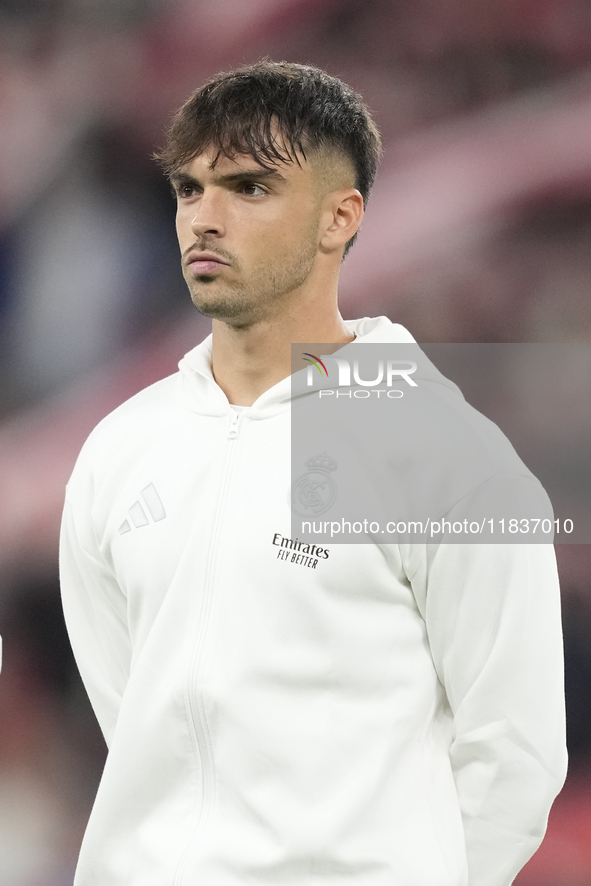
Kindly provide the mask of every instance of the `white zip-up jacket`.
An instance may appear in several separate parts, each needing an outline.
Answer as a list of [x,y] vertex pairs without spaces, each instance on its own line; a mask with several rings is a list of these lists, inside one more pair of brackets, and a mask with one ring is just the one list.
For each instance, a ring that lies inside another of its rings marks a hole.
[[[66,620],[78,665],[110,751],[81,850],[75,886],[507,886],[541,842],[552,801],[563,783],[566,768],[562,656],[558,584],[553,548],[546,544],[324,544],[312,568],[308,558],[278,557],[282,540],[290,538],[290,379],[282,380],[241,413],[234,411],[211,375],[209,338],[180,361],[180,372],[147,388],[104,418],[87,440],[68,485],[61,544],[62,591]],[[382,317],[349,322],[358,342],[413,342],[405,329]]]

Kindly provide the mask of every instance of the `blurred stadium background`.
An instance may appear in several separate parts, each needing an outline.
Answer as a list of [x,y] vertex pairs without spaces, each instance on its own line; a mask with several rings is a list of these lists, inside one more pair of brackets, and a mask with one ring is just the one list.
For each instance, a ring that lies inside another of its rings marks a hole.
[[[214,72],[265,56],[317,64],[356,87],[373,110],[386,142],[384,163],[358,243],[343,268],[342,304],[345,317],[382,313],[408,326],[419,342],[591,342],[591,4],[584,0],[273,0],[0,0],[0,631],[4,638],[4,665],[0,683],[0,885],[5,886],[68,886],[104,758],[104,746],[75,670],[62,624],[55,555],[63,488],[85,436],[102,416],[143,386],[175,370],[178,359],[208,332],[208,323],[193,310],[180,274],[170,191],[150,157],[171,114],[193,88]],[[543,846],[518,879],[519,886],[591,886],[591,547],[563,544],[558,550],[563,587],[571,768],[567,785],[555,805]]]

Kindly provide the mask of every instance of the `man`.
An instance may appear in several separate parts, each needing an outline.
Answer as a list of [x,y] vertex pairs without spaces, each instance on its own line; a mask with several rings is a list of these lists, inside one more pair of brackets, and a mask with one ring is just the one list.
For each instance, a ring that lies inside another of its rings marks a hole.
[[144,390],[102,421],[85,444],[68,487],[61,552],[64,609],[76,658],[110,751],[82,848],[76,886],[208,886],[350,884],[366,886],[506,886],[540,843],[552,800],[564,782],[565,763],[560,621],[556,569],[551,545],[322,544],[315,568],[277,556],[289,534],[291,343],[332,342],[334,348],[414,341],[406,330],[384,318],[344,322],[337,308],[337,285],[341,258],[356,237],[381,150],[377,130],[359,97],[341,82],[310,66],[264,62],[216,77],[193,95],[174,118],[161,158],[177,198],[177,230],[185,278],[196,308],[212,318],[212,335],[181,360],[179,373]]

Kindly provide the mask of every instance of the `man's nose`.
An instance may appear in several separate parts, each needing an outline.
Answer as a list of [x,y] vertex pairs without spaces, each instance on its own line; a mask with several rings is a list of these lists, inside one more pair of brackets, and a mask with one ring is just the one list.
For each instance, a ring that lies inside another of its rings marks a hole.
[[207,234],[220,237],[225,236],[225,224],[223,218],[223,200],[221,196],[205,191],[199,200],[193,217],[191,221],[191,227],[192,231],[195,236],[201,236]]

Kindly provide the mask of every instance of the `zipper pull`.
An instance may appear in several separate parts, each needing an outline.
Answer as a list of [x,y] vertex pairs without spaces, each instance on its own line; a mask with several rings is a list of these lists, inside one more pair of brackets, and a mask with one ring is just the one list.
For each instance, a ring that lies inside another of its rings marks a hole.
[[228,434],[228,439],[235,439],[238,435],[238,425],[240,414],[234,411],[231,422]]

